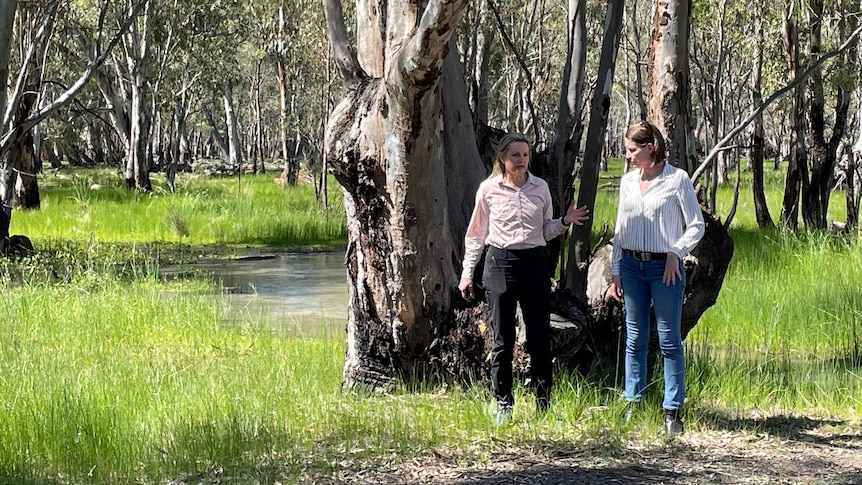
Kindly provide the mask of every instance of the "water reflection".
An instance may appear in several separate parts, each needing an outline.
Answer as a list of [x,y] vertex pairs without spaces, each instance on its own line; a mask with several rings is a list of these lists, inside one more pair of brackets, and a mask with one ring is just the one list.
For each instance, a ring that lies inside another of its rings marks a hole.
[[162,275],[169,277],[193,271],[221,282],[228,295],[234,316],[239,319],[250,318],[257,321],[266,320],[267,325],[283,329],[300,331],[308,327],[321,325],[342,329],[347,317],[347,291],[343,252],[316,252],[312,253],[283,253],[198,263],[179,267],[162,268]]

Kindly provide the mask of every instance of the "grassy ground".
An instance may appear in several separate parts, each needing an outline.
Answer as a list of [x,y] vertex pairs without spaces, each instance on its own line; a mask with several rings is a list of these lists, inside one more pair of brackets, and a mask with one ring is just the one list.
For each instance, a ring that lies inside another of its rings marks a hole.
[[245,176],[241,178],[207,178],[193,174],[178,174],[176,193],[167,193],[163,179],[153,175],[153,194],[129,193],[122,178],[116,172],[106,170],[80,170],[49,175],[40,181],[42,204],[41,210],[14,214],[10,233],[31,235],[38,239],[91,240],[102,242],[191,244],[198,245],[252,245],[294,247],[342,244],[346,238],[341,189],[330,180],[329,210],[322,211],[311,185],[303,184],[288,190],[274,183],[271,174]]
[[[187,180],[178,194],[130,195],[101,175],[86,172],[74,183],[43,184],[44,210],[14,214],[12,233],[28,234],[49,251],[23,264],[4,263],[0,360],[0,483],[482,483],[764,483],[850,483],[858,476],[862,445],[860,426],[860,339],[862,335],[862,243],[859,238],[756,230],[751,208],[742,206],[731,230],[737,249],[719,299],[686,341],[689,360],[687,434],[671,444],[661,435],[657,390],[650,393],[651,404],[630,426],[623,426],[619,390],[602,384],[608,376],[558,376],[552,410],[544,417],[534,414],[531,397],[519,387],[513,425],[495,429],[489,414],[490,395],[485,387],[450,386],[376,396],[342,393],[339,388],[344,351],[344,337],[298,338],[251,319],[227,322],[230,307],[204,282],[193,279],[164,282],[152,274],[164,251],[182,256],[188,243],[242,244],[246,238],[259,244],[301,246],[325,244],[343,238],[343,225],[321,217],[308,187],[285,191],[263,178],[246,177],[240,190],[234,180]],[[614,196],[612,190],[600,195],[595,221],[612,220]],[[797,458],[811,451],[806,439],[820,446],[819,468]],[[170,221],[172,207],[186,224],[187,236]],[[780,188],[772,184],[768,196],[771,206],[780,202]],[[730,455],[714,469],[702,463]],[[723,188],[719,213],[730,198]],[[307,212],[319,217],[289,222]]]

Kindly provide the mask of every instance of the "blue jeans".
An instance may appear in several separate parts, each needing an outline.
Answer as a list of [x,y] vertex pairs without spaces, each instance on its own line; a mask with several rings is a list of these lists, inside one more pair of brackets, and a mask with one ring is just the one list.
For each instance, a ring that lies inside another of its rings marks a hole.
[[625,388],[625,398],[629,401],[639,401],[643,396],[646,386],[648,348],[650,337],[650,312],[652,307],[655,314],[660,348],[664,363],[664,392],[663,409],[674,410],[682,408],[685,396],[685,365],[681,335],[681,315],[685,284],[685,273],[680,260],[680,272],[682,276],[674,285],[667,286],[662,281],[666,260],[640,261],[625,253],[621,262],[621,278],[625,302],[627,331],[625,369],[626,373]]

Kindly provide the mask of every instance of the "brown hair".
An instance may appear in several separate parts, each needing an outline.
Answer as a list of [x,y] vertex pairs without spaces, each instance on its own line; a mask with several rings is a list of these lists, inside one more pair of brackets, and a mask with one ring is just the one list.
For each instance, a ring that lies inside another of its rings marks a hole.
[[625,134],[625,138],[640,145],[644,145],[652,143],[654,147],[653,156],[653,163],[658,164],[663,162],[667,155],[667,151],[664,138],[660,130],[654,125],[648,122],[644,121],[630,126]]
[[518,133],[507,133],[500,141],[497,146],[492,171],[489,178],[505,174],[505,166],[503,163],[503,157],[508,151],[512,143],[525,142],[529,148],[530,144],[529,140],[525,135]]

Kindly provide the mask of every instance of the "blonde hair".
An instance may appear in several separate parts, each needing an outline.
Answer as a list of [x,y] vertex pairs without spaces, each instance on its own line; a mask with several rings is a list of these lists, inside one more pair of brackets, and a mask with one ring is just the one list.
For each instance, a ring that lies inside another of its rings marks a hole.
[[489,178],[505,174],[505,166],[503,162],[503,158],[510,148],[511,144],[521,142],[525,143],[530,147],[530,141],[525,135],[518,133],[507,133],[500,141],[497,146],[492,171]]
[[667,154],[667,150],[664,138],[660,130],[654,125],[648,122],[644,121],[630,126],[625,134],[625,138],[640,145],[653,144],[654,148],[653,154],[653,165],[658,164],[663,162]]

